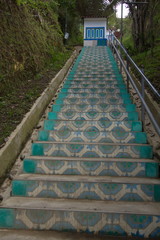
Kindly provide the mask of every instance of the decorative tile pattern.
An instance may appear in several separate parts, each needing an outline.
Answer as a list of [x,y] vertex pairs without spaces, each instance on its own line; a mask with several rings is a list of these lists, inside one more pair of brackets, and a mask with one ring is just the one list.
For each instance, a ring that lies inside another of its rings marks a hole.
[[[149,163],[141,162],[138,163],[134,162],[122,162],[118,159],[116,163],[111,160],[109,162],[101,161],[100,162],[97,158],[97,161],[92,161],[80,160],[78,159],[73,161],[65,160],[46,160],[41,159],[37,160],[29,159],[25,159],[24,162],[23,171],[27,173],[51,174],[62,175],[60,174],[69,175],[77,175],[110,176],[116,176],[147,177],[148,175],[148,166],[153,165],[153,163]],[[155,169],[150,176],[151,177],[158,177],[158,167],[159,167],[158,163],[154,163]]]
[[110,183],[78,182],[70,182],[72,181],[64,182],[45,181],[28,180],[24,181],[20,180],[14,180],[12,183],[12,195],[14,196],[43,197],[47,196],[52,198],[54,197],[58,198],[79,199],[103,200],[118,201],[156,201],[155,197],[156,195],[155,188],[153,184],[142,184],[134,183],[136,184],[120,183]]
[[53,211],[41,210],[37,209],[33,210],[9,209],[11,210],[4,209],[0,209],[0,228],[20,229],[45,230],[71,231],[88,232],[97,234],[99,233],[104,234],[124,236],[127,235],[141,237],[156,237],[160,236],[160,219],[158,216],[154,216],[127,214],[112,214],[93,212],[79,212]]
[[[80,56],[76,60],[65,81],[61,88],[51,112],[49,113],[48,118],[44,123],[44,130],[39,132],[39,142],[33,144],[31,154],[38,157],[23,160],[23,171],[27,173],[36,174],[78,175],[142,177],[158,177],[159,171],[159,164],[155,161],[152,162],[145,159],[153,157],[152,147],[148,145],[141,145],[146,142],[146,134],[142,132],[142,123],[138,121],[138,115],[127,91],[123,80],[110,49],[105,47],[86,47],[82,49]],[[72,231],[98,233],[123,236],[129,235],[143,237],[160,237],[160,216],[136,214],[104,213],[93,211],[77,211],[50,210],[31,208],[27,205],[27,209],[14,208],[7,209],[0,207],[0,228],[46,230]],[[132,183],[117,183],[102,181],[104,182],[90,182],[86,177],[87,181],[65,181],[29,180],[14,180],[12,187],[12,195],[51,198],[65,198],[122,201],[160,201],[160,185]],[[137,161],[140,157],[144,160]],[[50,158],[45,158],[45,156],[50,156]]]
[[141,132],[142,130],[142,123],[137,121],[133,122],[129,121],[108,121],[104,119],[100,119],[99,121],[94,120],[92,121],[88,121],[83,118],[79,118],[73,121],[57,120],[45,120],[44,125],[44,129],[47,130],[55,130],[57,131],[65,127],[71,131],[87,131],[85,130],[89,127],[96,126],[96,128],[100,131],[126,131],[124,132],[132,131]]
[[65,112],[71,110],[77,112],[85,112],[94,111],[92,110],[99,112],[104,112],[104,113],[113,111],[126,112],[124,111],[131,112],[136,111],[135,105],[134,104],[130,104],[126,105],[127,104],[115,105],[103,103],[90,105],[82,102],[81,104],[76,104],[72,105],[68,104],[56,104],[52,106],[52,111],[55,112]]
[[55,144],[49,143],[34,143],[32,146],[32,155],[35,156],[47,156],[72,157],[87,157],[91,158],[93,157],[112,158],[116,157],[121,158],[152,158],[153,154],[151,146],[140,146],[116,145],[99,144],[99,145],[95,144],[73,143],[53,143]]
[[80,118],[82,118],[85,120],[97,120],[116,121],[138,121],[138,113],[136,112],[129,112],[131,113],[123,112],[123,113],[118,110],[113,110],[108,113],[106,112],[98,112],[94,109],[89,110],[91,111],[85,112],[75,112],[74,110],[70,110],[70,109],[63,112],[49,112],[48,115],[48,119],[51,120],[59,119],[66,120],[76,120]]

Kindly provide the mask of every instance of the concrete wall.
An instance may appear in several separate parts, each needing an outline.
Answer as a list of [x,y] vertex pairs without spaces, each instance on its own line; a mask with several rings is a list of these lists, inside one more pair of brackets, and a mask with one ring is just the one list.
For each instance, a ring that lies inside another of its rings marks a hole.
[[8,141],[5,146],[1,149],[0,150],[0,177],[3,177],[8,169],[12,166],[15,161],[17,157],[20,153],[32,132],[33,128],[36,126],[40,119],[44,111],[52,99],[58,88],[60,84],[63,80],[74,60],[78,54],[78,51],[74,51],[74,52],[71,57],[67,62],[65,65],[50,83],[39,98],[36,101],[31,109],[26,115],[22,121],[17,127],[15,131],[10,136]]

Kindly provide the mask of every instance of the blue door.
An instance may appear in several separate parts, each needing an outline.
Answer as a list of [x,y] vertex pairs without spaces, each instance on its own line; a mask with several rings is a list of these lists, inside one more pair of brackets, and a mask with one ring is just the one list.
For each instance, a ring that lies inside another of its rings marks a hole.
[[86,39],[84,40],[93,40],[104,39],[104,35],[105,31],[103,30],[105,30],[104,27],[98,27],[100,28],[96,27],[94,29],[94,27],[92,28],[86,28]]

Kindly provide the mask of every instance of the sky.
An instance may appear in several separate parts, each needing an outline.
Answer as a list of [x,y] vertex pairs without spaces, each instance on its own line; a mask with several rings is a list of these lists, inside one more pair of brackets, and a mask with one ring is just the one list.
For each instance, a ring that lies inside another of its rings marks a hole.
[[[128,9],[126,4],[123,4],[123,18],[125,18],[128,14]],[[121,18],[121,4],[118,4],[116,8],[117,10],[117,14],[116,14],[118,18]]]

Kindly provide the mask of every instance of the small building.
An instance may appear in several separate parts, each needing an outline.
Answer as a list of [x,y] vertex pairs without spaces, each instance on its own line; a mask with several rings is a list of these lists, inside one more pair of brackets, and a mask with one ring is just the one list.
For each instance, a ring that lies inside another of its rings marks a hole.
[[88,17],[84,18],[84,46],[103,46],[107,45],[107,18],[101,17],[91,18]]

